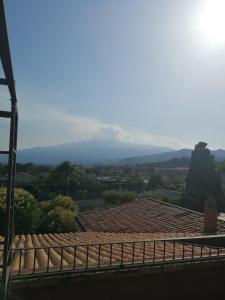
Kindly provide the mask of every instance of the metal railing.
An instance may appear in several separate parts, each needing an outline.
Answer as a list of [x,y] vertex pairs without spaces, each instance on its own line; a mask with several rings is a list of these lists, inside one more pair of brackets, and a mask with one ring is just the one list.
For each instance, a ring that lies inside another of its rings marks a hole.
[[11,276],[15,278],[27,276],[36,276],[46,274],[53,274],[63,272],[83,272],[87,271],[114,268],[118,269],[141,265],[159,265],[183,263],[190,263],[198,261],[203,262],[218,259],[225,259],[225,248],[203,245],[192,244],[180,241],[163,239],[165,240],[151,240],[122,242],[70,245],[62,245],[39,247],[33,247],[13,249],[12,270]]

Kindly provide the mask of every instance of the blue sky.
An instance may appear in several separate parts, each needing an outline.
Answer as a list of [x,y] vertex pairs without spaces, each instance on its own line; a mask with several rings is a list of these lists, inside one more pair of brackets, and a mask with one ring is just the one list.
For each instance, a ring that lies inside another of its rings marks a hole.
[[[210,148],[225,147],[224,131],[225,125],[225,43],[212,43],[199,28],[199,18],[208,0],[94,0],[21,0],[17,1],[6,0],[6,7],[12,55],[20,109],[19,148],[51,145],[82,140],[112,138],[118,140],[176,148],[191,147],[200,140],[208,142]],[[5,106],[6,92],[1,89],[0,105]],[[2,124],[3,134],[6,141],[6,124]]]

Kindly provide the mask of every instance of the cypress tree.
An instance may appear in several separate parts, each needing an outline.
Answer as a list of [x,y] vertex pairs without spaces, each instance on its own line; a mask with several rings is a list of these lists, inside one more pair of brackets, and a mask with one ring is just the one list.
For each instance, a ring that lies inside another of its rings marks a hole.
[[214,157],[210,151],[207,147],[207,143],[203,142],[199,142],[195,147],[194,151],[192,152],[190,165],[186,181],[185,190],[182,200],[182,203],[185,207],[199,211],[203,211],[205,201],[209,195],[212,195],[215,199],[217,203],[219,211],[224,211],[224,202],[222,190],[220,174],[216,172],[215,167]]

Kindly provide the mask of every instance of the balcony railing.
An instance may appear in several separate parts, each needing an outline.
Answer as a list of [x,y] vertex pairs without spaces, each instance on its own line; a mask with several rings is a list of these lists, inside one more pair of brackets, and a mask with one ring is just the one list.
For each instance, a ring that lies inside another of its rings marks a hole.
[[127,267],[148,265],[151,266],[182,263],[190,263],[200,261],[208,261],[218,259],[225,259],[225,248],[203,245],[192,244],[174,239],[175,240],[151,240],[122,242],[102,243],[79,245],[58,245],[54,246],[22,248],[13,249],[12,270],[12,277],[17,278],[27,276],[36,276],[46,274],[54,274],[62,272],[83,272],[93,270],[99,270],[112,268],[123,269]]

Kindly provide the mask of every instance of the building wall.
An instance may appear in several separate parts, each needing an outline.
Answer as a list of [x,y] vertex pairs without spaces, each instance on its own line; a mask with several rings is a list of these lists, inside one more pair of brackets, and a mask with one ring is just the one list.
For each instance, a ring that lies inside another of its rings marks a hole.
[[158,273],[145,274],[143,273],[132,275],[126,274],[125,276],[117,273],[107,278],[102,277],[97,279],[93,276],[89,278],[80,278],[75,280],[71,278],[62,278],[57,280],[51,285],[35,287],[30,287],[26,285],[22,288],[14,288],[14,295],[16,295],[21,299],[27,300],[30,299],[35,300],[39,299],[44,300],[72,299],[111,300],[131,300],[135,299],[139,300],[150,299],[199,299],[223,299],[225,292],[225,265],[217,266],[203,267],[195,269],[186,266],[184,270],[179,270],[173,271],[169,270]]

